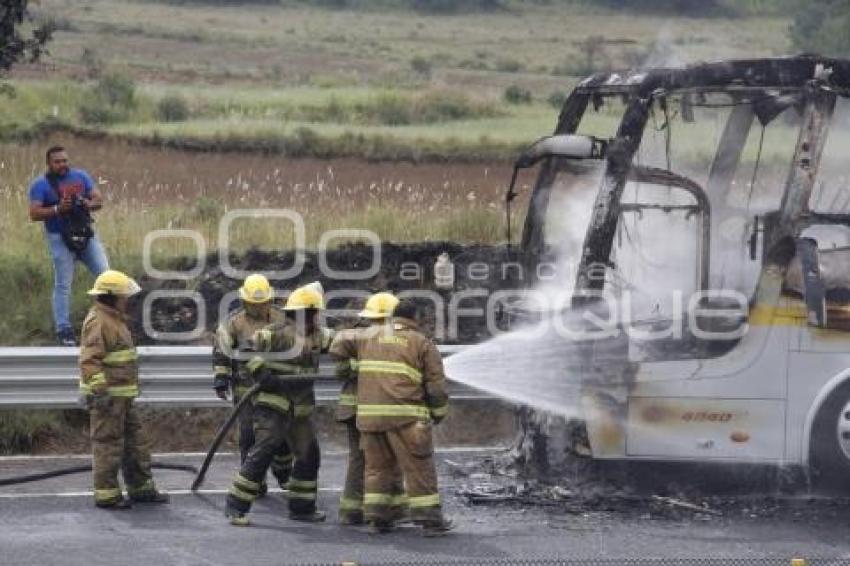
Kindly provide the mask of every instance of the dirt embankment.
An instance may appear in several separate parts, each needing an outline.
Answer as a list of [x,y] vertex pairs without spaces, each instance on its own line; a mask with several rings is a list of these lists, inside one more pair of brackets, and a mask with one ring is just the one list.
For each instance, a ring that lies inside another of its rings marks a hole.
[[[379,251],[366,244],[349,244],[326,252],[327,267],[340,272],[363,271],[378,263],[377,273],[366,279],[327,276],[327,269],[321,269],[319,256],[314,252],[306,252],[303,266],[298,276],[288,280],[275,282],[274,286],[285,292],[312,281],[320,281],[329,297],[328,308],[353,311],[360,308],[369,293],[387,290],[397,293],[413,293],[412,297],[422,308],[424,328],[445,343],[476,343],[489,337],[486,310],[489,296],[497,290],[518,288],[523,285],[522,272],[515,264],[510,252],[503,246],[464,246],[449,242],[428,242],[412,244],[382,244]],[[208,258],[206,271],[194,282],[142,279],[145,294],[158,290],[194,290],[204,298],[205,334],[199,343],[207,343],[218,322],[223,300],[241,285],[241,280],[227,276],[216,255]],[[192,298],[172,298],[153,301],[150,316],[153,328],[160,332],[190,332],[197,326],[199,310]],[[243,256],[230,258],[231,266],[246,272],[284,270],[295,264],[295,253],[291,251],[276,253],[254,251]],[[434,266],[441,253],[447,253],[454,266],[455,285],[449,292],[439,291],[435,288]],[[149,336],[142,328],[144,295],[136,304],[137,335],[141,344],[165,343]],[[173,269],[192,269],[192,260],[180,260]],[[337,326],[352,322],[342,317],[333,317],[329,324]],[[463,316],[458,315],[458,308],[465,310]],[[457,331],[452,330],[456,320]],[[436,311],[443,308],[442,316]]]

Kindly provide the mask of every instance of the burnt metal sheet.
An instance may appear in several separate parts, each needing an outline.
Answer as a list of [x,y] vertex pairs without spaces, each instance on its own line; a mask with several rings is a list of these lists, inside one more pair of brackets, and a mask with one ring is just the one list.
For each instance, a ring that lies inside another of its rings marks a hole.
[[789,57],[731,60],[695,64],[679,68],[659,68],[642,71],[625,71],[595,74],[581,82],[576,91],[595,94],[652,92],[657,89],[672,90],[741,86],[756,88],[801,88],[816,77],[819,68],[830,70],[828,83],[838,89],[850,89],[850,61],[813,55],[801,55]]

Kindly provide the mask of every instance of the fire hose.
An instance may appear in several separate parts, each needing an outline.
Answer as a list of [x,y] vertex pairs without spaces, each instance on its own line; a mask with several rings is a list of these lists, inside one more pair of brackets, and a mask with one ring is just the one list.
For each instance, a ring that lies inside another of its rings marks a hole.
[[[91,463],[77,466],[73,466],[45,472],[5,478],[0,478],[0,487],[44,480],[61,476],[92,471],[93,467]],[[155,469],[165,469],[183,471],[190,473],[197,473],[197,467],[189,465],[159,462],[155,462],[150,466]]]
[[[227,435],[243,409],[260,391],[265,384],[264,379],[249,388],[235,406],[226,420],[219,428],[208,450],[204,460],[200,468],[190,465],[154,462],[151,467],[157,469],[168,469],[197,474],[191,486],[191,491],[196,491],[202,484],[210,465],[222,442]],[[92,471],[92,464],[85,464],[50,471],[46,472],[6,478],[0,478],[0,487],[43,480],[61,476]],[[316,376],[300,376],[292,380],[314,380]]]
[[274,379],[292,382],[315,381],[318,377],[317,373],[312,372],[296,377],[285,378],[281,375],[274,378],[268,374],[264,376],[248,390],[234,407],[227,419],[220,427],[208,449],[205,459],[198,471],[195,479],[190,487],[191,491],[195,491],[200,487],[204,480],[209,467],[222,442],[227,435],[243,409],[261,390],[267,384],[267,380]]
[[235,406],[226,420],[219,428],[212,442],[209,447],[204,460],[191,486],[191,491],[196,491],[203,482],[209,467],[222,442],[227,435],[243,409],[256,396],[263,384],[259,381],[249,389]]

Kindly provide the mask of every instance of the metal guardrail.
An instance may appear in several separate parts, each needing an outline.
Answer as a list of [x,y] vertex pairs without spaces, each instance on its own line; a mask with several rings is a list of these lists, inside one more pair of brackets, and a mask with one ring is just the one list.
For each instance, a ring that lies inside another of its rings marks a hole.
[[[56,347],[0,347],[0,409],[21,408],[73,408],[78,406],[78,348]],[[149,346],[139,347],[141,394],[137,402],[158,406],[193,407],[221,407],[224,403],[216,397],[212,388],[211,347]],[[323,359],[320,368],[321,378],[315,383],[316,396],[319,403],[333,402],[338,398],[340,383],[333,376],[333,366],[329,359]],[[455,400],[485,400],[493,398],[487,394],[450,381],[449,393]],[[458,352],[466,346],[440,346],[441,353],[445,356]]]

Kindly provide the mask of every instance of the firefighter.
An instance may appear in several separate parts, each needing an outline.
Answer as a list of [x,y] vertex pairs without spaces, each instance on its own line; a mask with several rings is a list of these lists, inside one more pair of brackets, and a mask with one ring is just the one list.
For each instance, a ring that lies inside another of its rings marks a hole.
[[[218,398],[227,401],[229,388],[235,406],[253,384],[251,374],[246,365],[251,356],[249,351],[251,339],[255,332],[270,325],[284,322],[285,316],[281,310],[273,305],[274,291],[266,277],[260,274],[250,274],[244,281],[238,292],[242,306],[232,312],[217,329],[213,350],[214,388]],[[244,462],[248,451],[254,443],[253,407],[249,404],[243,408],[239,418],[239,440],[240,462]],[[272,460],[271,469],[280,486],[285,487],[291,472],[293,458],[285,442]],[[264,476],[260,485],[260,496],[266,495],[267,485]]]
[[[364,515],[375,533],[389,532],[394,526],[394,479],[396,466],[401,468],[408,499],[410,519],[423,527],[425,536],[439,536],[453,528],[452,522],[443,517],[433,456],[432,423],[439,423],[448,412],[448,399],[441,356],[435,345],[417,329],[417,306],[412,301],[402,301],[394,308],[392,320],[362,342],[358,350],[357,373],[357,424],[365,457]],[[368,300],[363,316],[375,318],[384,311],[379,305],[383,298],[377,295]]]
[[[90,413],[90,423],[93,465],[94,500],[97,507],[109,509],[127,509],[134,502],[169,503],[169,495],[156,489],[151,472],[150,448],[134,406],[134,399],[139,393],[137,356],[127,319],[129,298],[140,291],[138,284],[126,275],[113,269],[100,274],[88,294],[94,297],[94,303],[83,324],[81,337],[80,360],[80,392]],[[129,499],[124,497],[118,479],[119,468],[121,470]]]
[[249,524],[246,516],[259,493],[259,483],[282,443],[288,443],[296,460],[288,486],[289,514],[290,519],[311,522],[319,522],[325,520],[325,514],[317,508],[317,480],[320,463],[320,453],[312,418],[315,402],[313,382],[318,371],[318,354],[328,349],[332,337],[330,331],[319,326],[318,317],[324,306],[322,286],[314,283],[297,289],[291,293],[284,308],[288,319],[285,323],[270,326],[255,333],[253,340],[255,349],[266,353],[250,360],[248,366],[262,385],[260,393],[254,398],[255,441],[234,481],[227,497],[225,513],[233,525],[242,526]]
[[[390,293],[377,293],[370,301],[366,309],[359,314],[362,319],[371,322],[368,327],[342,330],[336,333],[329,352],[336,363],[336,374],[343,382],[336,413],[336,420],[346,425],[348,444],[348,457],[344,488],[339,503],[339,521],[345,525],[358,525],[364,523],[363,506],[365,461],[363,451],[360,445],[361,437],[356,425],[357,389],[357,364],[359,347],[369,336],[381,331],[381,327],[385,325],[398,303],[398,299]],[[394,518],[402,519],[406,509],[406,500],[401,479],[401,472],[397,468],[391,503]]]

